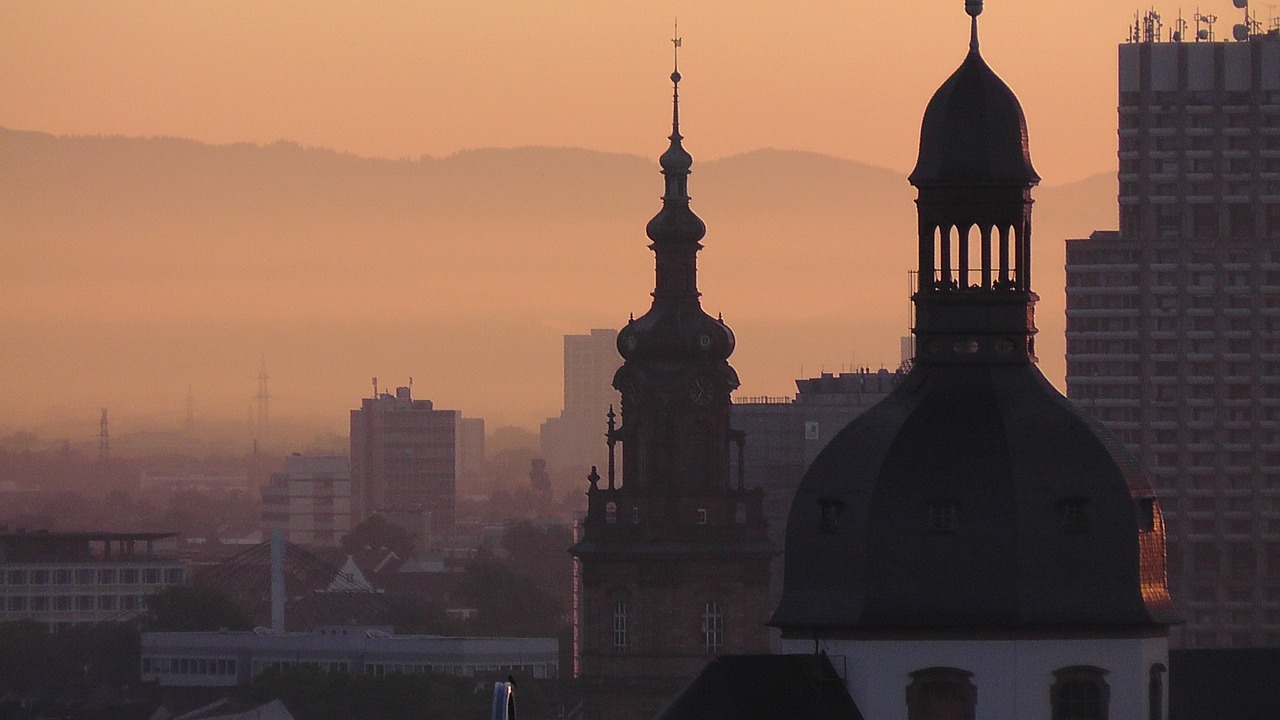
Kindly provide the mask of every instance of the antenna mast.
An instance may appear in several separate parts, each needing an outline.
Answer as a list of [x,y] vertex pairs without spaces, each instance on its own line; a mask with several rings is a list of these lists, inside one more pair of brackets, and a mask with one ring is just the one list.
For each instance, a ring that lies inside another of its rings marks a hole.
[[259,442],[266,444],[269,431],[269,403],[270,395],[268,389],[268,382],[269,376],[266,369],[264,354],[258,379],[258,392],[255,398],[257,402],[256,433],[255,448]]
[[105,462],[109,459],[110,451],[110,436],[108,414],[108,408],[102,408],[100,418],[99,445],[99,461]]

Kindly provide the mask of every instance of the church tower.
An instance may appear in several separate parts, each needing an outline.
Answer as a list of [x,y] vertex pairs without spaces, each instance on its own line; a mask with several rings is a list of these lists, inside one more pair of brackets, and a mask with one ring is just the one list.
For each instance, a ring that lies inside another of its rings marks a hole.
[[575,620],[575,661],[589,719],[650,718],[716,654],[766,653],[770,549],[759,490],[744,488],[741,466],[731,474],[730,452],[742,452],[744,435],[730,427],[730,395],[740,382],[727,360],[735,348],[735,335],[723,321],[702,311],[695,260],[707,228],[691,208],[687,184],[693,157],[683,148],[679,125],[678,65],[673,75],[673,127],[668,150],[659,158],[666,185],[662,208],[646,227],[657,264],[652,305],[647,313],[628,322],[618,335],[618,349],[624,360],[612,383],[621,393],[621,423],[611,410],[607,421],[608,465],[604,478],[593,467],[580,540],[571,550],[579,565],[581,589]]
[[1168,625],[1175,622],[1166,583],[1164,524],[1153,488],[1123,444],[1051,386],[1036,366],[1030,192],[1039,180],[1030,160],[1025,117],[1014,92],[986,65],[977,42],[982,0],[966,1],[972,29],[968,56],[931,99],[923,120],[918,162],[909,180],[918,190],[919,287],[914,295],[916,355],[912,369],[893,393],[837,434],[809,468],[794,499],[786,533],[784,592],[772,621],[793,653],[823,649],[844,672],[849,693],[867,718],[1133,718],[1165,720]]

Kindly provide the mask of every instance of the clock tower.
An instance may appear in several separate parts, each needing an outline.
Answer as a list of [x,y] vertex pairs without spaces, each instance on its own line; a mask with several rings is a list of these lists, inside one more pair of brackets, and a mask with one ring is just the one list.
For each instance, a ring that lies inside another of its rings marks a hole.
[[652,308],[619,331],[618,347],[624,362],[613,380],[621,395],[621,417],[608,415],[609,463],[603,478],[595,468],[589,478],[588,510],[572,552],[579,566],[580,593],[574,620],[574,668],[583,690],[586,718],[650,718],[715,655],[768,652],[770,549],[759,490],[744,488],[741,461],[732,473],[731,452],[740,458],[745,436],[730,426],[731,393],[739,386],[738,376],[727,360],[735,348],[735,336],[723,320],[703,312],[696,280],[696,257],[707,228],[691,208],[687,185],[693,159],[683,147],[679,126],[678,85],[682,75],[673,71],[673,133],[660,162],[665,181],[664,205],[646,228],[657,263]]

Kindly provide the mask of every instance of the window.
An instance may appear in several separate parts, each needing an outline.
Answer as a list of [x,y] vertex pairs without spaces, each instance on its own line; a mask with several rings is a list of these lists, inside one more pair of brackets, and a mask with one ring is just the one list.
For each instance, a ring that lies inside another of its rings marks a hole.
[[608,524],[616,524],[617,520],[617,504],[611,501],[606,504],[605,513],[605,522]]
[[1060,519],[1060,525],[1063,532],[1067,534],[1085,534],[1088,530],[1088,498],[1075,496],[1062,499],[1058,504]]
[[957,668],[936,667],[916,671],[909,674],[912,679],[906,690],[907,720],[949,720],[953,718],[971,720],[975,717],[976,699],[976,688],[971,681],[972,673]]
[[706,508],[697,508],[697,524],[702,525],[706,525],[708,522],[708,512]]
[[622,651],[626,649],[628,642],[628,609],[626,603],[620,601],[614,604],[612,621],[613,627],[613,646],[616,651]]
[[723,645],[723,636],[724,622],[721,606],[715,602],[707,602],[704,607],[702,619],[702,631],[705,650],[709,653],[716,653],[720,651]]
[[1054,671],[1055,681],[1051,688],[1052,720],[1108,720],[1109,688],[1104,679],[1107,671],[1100,668],[1087,666],[1075,666]]
[[844,504],[841,500],[830,498],[819,498],[818,501],[820,511],[819,526],[819,534],[835,534],[838,530],[840,517],[842,513]]
[[954,500],[946,498],[936,498],[929,501],[928,506],[928,530],[930,534],[954,534],[957,530],[958,525],[957,518],[957,506]]

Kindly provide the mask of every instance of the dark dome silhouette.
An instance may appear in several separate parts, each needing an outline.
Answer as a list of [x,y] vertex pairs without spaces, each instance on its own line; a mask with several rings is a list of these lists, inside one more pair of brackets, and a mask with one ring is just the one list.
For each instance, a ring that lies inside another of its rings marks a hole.
[[1111,433],[1063,397],[1036,368],[1034,309],[1037,298],[1031,287],[1031,189],[1039,180],[1030,163],[1025,117],[1013,92],[987,66],[977,51],[978,2],[969,2],[973,31],[970,54],[932,99],[923,119],[919,162],[910,180],[918,188],[919,284],[914,296],[916,358],[895,392],[840,431],[811,464],[794,497],[786,533],[783,595],[771,623],[793,638],[824,631],[868,634],[925,631],[997,633],[1091,628],[1141,631],[1175,622],[1167,589],[1163,519],[1151,486],[1131,455]]
[[927,106],[922,125],[920,148],[917,163],[909,178],[913,185],[936,184],[1036,184],[1040,179],[1031,163],[1025,116],[1016,95],[994,72],[974,48],[955,72],[937,91]]

